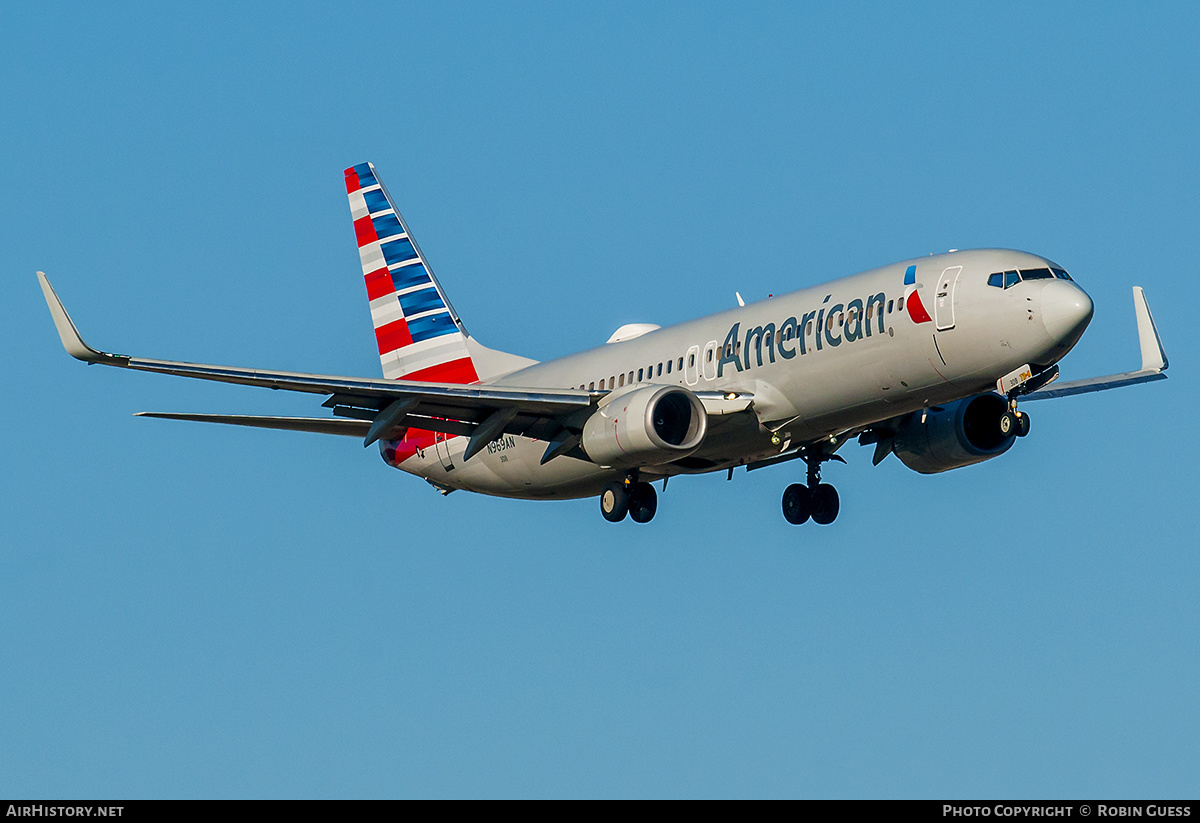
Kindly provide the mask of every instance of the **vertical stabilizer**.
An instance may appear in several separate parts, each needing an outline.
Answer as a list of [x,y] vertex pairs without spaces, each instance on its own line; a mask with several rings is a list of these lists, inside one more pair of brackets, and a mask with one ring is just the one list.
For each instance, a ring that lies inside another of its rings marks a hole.
[[345,170],[345,180],[384,377],[451,383],[472,383],[481,380],[466,344],[468,335],[390,197],[369,162]]

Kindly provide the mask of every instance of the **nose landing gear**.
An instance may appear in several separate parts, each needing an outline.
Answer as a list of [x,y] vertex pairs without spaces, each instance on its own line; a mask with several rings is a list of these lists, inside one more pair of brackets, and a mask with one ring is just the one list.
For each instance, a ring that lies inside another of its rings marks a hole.
[[1030,430],[1030,416],[1016,408],[1016,398],[1012,397],[1010,401],[1010,408],[1001,415],[998,422],[999,432],[1005,439],[1012,436],[1021,437],[1027,436]]
[[1017,402],[1019,397],[1036,391],[1054,381],[1059,375],[1058,365],[1040,369],[1035,375],[1031,366],[1025,365],[999,380],[997,384],[997,392],[1003,394],[1008,399],[1009,409],[998,420],[999,433],[1004,439],[1012,436],[1021,437],[1027,436],[1030,430],[1029,416],[1017,409]]

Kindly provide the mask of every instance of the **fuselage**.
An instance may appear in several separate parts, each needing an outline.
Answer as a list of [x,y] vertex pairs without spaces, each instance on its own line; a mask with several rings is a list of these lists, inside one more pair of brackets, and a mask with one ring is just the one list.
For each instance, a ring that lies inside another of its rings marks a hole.
[[[1038,371],[1059,361],[1079,339],[1092,315],[1091,299],[1058,265],[1040,256],[1013,250],[985,249],[952,252],[895,263],[521,369],[493,381],[499,385],[580,389],[617,395],[648,384],[681,386],[687,389],[754,395],[749,407],[711,418],[701,449],[680,461],[642,471],[647,478],[721,470],[774,457],[795,444],[841,434],[920,409],[994,390],[997,379],[1028,363]],[[441,486],[509,497],[558,499],[593,495],[621,472],[563,456],[541,465],[546,443],[504,434],[468,462],[461,461],[466,438],[412,432],[407,441],[381,443],[394,466],[424,477]]]

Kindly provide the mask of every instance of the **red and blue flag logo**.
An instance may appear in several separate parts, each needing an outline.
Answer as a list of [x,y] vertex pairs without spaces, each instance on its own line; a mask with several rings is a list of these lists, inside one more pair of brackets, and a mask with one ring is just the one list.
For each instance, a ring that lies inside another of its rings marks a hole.
[[910,265],[905,272],[904,282],[905,286],[904,303],[910,317],[914,323],[921,323],[930,322],[932,318],[923,305],[918,290],[921,284],[916,283],[915,279],[916,273],[916,265]]

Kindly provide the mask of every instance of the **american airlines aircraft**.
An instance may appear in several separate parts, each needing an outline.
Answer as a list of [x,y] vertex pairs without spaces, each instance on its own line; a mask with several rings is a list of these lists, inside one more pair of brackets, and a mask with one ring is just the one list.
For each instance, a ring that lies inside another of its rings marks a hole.
[[782,495],[783,515],[790,523],[832,523],[840,510],[837,491],[821,479],[821,468],[851,439],[874,446],[874,465],[892,454],[921,474],[941,472],[998,457],[1029,432],[1030,422],[1017,402],[1095,391],[1165,378],[1166,357],[1141,288],[1133,289],[1142,363],[1136,372],[1058,383],[1058,361],[1078,342],[1093,314],[1093,302],[1061,266],[1035,254],[999,249],[956,251],[896,263],[670,327],[634,323],[617,329],[603,346],[543,363],[485,347],[468,333],[371,163],[346,169],[345,179],[384,379],[306,374],[148,359],[97,351],[85,343],[43,273],[37,274],[63,344],[70,355],[89,363],[322,395],[333,416],[304,418],[146,412],[142,416],[353,436],[377,445],[386,464],[421,477],[443,494],[459,489],[513,498],[564,499],[597,495],[606,520],[649,522],[658,507],[653,481],[686,474],[755,469],[797,459],[806,464],[806,482],[789,485]]

